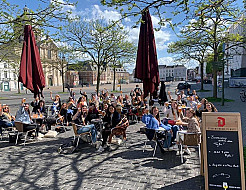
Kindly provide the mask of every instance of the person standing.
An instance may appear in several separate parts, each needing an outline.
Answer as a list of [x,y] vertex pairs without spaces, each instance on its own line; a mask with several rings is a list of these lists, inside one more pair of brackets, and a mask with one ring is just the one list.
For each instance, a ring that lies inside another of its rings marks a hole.
[[161,85],[159,97],[159,104],[163,106],[164,106],[164,104],[167,100],[168,102],[167,94],[166,93],[166,89],[165,82],[163,81],[161,81]]

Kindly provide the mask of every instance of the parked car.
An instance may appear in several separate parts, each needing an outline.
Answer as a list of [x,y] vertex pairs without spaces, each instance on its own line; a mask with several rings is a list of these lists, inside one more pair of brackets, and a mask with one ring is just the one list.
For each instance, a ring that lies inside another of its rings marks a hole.
[[208,79],[204,79],[204,84],[212,84],[212,80]]
[[177,87],[179,90],[191,88],[191,85],[187,82],[181,82],[183,83],[179,83],[177,86]]

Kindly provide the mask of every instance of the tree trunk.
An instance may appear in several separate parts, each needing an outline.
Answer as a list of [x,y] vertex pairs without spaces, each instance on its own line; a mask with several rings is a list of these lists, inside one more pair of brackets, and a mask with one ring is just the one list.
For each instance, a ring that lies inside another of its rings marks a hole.
[[213,88],[213,97],[216,98],[217,98],[217,71],[214,67],[213,72],[213,79],[214,83]]
[[218,62],[218,56],[217,49],[215,49],[214,52],[214,57],[213,72],[213,79],[214,83],[213,88],[213,98],[217,98],[217,76]]
[[115,91],[116,77],[116,68],[114,66],[114,70],[112,71],[114,71],[113,80],[113,91]]
[[100,80],[100,68],[101,68],[98,64],[97,70],[98,68],[97,73],[97,83],[96,87],[97,95],[99,94],[99,90]]
[[204,62],[202,62],[201,65],[201,72],[200,70],[201,74],[201,89],[199,90],[204,90],[204,84],[203,86],[204,82],[204,81],[203,77],[204,78],[203,74],[204,66]]
[[65,92],[65,87],[64,80],[64,76],[63,67],[61,72],[62,76],[62,82],[63,88],[63,92]]
[[17,82],[18,84],[18,94],[20,94],[20,86],[19,82]]

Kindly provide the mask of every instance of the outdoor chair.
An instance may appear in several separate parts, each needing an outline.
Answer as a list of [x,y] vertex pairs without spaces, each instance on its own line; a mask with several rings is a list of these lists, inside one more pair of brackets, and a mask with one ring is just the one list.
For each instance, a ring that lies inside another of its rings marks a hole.
[[19,134],[24,133],[25,134],[24,145],[24,147],[26,142],[27,138],[27,137],[29,133],[34,132],[36,133],[36,129],[33,129],[26,131],[24,129],[23,123],[15,121],[17,122],[15,122],[15,126],[17,130],[16,144],[15,142],[16,146],[17,145],[19,136]]
[[201,133],[184,133],[184,138],[180,140],[180,149],[181,163],[183,163],[183,152],[184,146],[191,147],[198,147],[199,156],[199,160],[200,160],[201,152],[200,148],[201,142]]
[[155,154],[157,146],[157,134],[155,130],[153,129],[148,129],[146,128],[145,132],[147,139],[145,142],[145,143],[144,147],[143,152],[145,151],[147,142],[155,141],[153,142],[155,142],[153,154],[153,158],[155,155]]
[[[91,131],[86,132],[79,134],[77,132],[77,126],[74,122],[72,125],[74,140],[75,143],[76,141],[75,142],[77,136],[77,142],[75,147],[76,149],[79,143],[80,138],[83,136],[85,136],[89,142],[90,140],[92,143],[92,136]],[[87,126],[83,126],[81,127],[85,127]],[[90,139],[88,140],[88,136]]]
[[3,126],[0,125],[0,129],[1,141],[4,135],[5,130],[7,132],[14,130],[13,129],[13,127],[9,127]]
[[133,114],[132,109],[130,109],[127,115],[128,119],[130,123],[138,123],[138,117],[134,112]]

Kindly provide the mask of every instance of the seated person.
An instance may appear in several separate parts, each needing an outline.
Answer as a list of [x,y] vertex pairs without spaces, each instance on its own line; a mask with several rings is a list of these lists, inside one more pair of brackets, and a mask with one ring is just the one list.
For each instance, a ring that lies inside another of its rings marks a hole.
[[111,104],[108,108],[106,112],[106,114],[103,119],[104,124],[105,123],[104,127],[105,127],[102,132],[102,136],[103,140],[102,144],[99,148],[98,151],[100,152],[104,151],[104,147],[105,149],[107,145],[106,144],[108,138],[111,133],[111,129],[115,127],[119,123],[121,119],[120,118],[120,114],[117,112],[115,107]]
[[83,105],[82,108],[83,109],[78,109],[77,113],[74,115],[72,119],[74,123],[76,123],[78,126],[77,133],[79,134],[83,133],[88,132],[90,131],[92,136],[92,143],[95,143],[97,140],[97,132],[95,127],[94,124],[89,124],[88,117],[87,119],[88,113],[88,111],[87,106]]
[[126,130],[129,125],[128,119],[127,119],[126,115],[123,115],[122,119],[121,120],[111,131],[111,133],[108,140],[109,145],[112,141],[113,134],[114,135],[122,135],[123,137],[123,141],[126,141]]
[[11,117],[10,113],[9,115],[9,109],[7,105],[3,105],[3,107],[0,103],[0,133],[2,136],[2,127],[5,128],[9,127],[13,127],[14,125],[14,117]]
[[[163,124],[160,120],[159,111],[157,107],[153,106],[151,110],[151,114],[144,114],[142,118],[142,122],[146,124],[146,128],[149,129],[153,129],[157,131],[159,131],[159,128],[164,128],[167,133],[166,135],[167,135],[163,143],[164,145],[164,150],[169,150],[173,149],[170,147],[171,145],[172,131],[170,126],[166,125]],[[145,110],[142,111],[145,113]]]
[[70,96],[67,104],[67,116],[68,122],[71,122],[72,121],[72,117],[74,114],[75,109],[76,111],[76,107],[74,99],[71,97]]
[[52,115],[56,114],[54,115],[58,114],[57,113],[61,108],[61,103],[60,96],[57,94],[54,99],[52,96],[52,92],[50,90],[50,97],[53,102],[52,104],[51,111],[52,111]]
[[[200,132],[200,128],[198,119],[197,119],[195,111],[191,108],[188,108],[186,111],[186,116],[188,117],[184,117],[182,113],[181,114],[181,120],[186,122],[188,123],[187,127],[187,131],[185,132],[190,133],[198,133]],[[184,135],[181,133],[177,133],[177,143],[179,143],[179,140],[184,140]],[[188,154],[190,154],[190,151],[186,146],[184,151]]]
[[26,99],[24,97],[21,102],[21,105],[19,109],[16,114],[16,117],[15,122],[18,122],[16,121],[23,123],[23,130],[24,132],[34,129],[36,129],[36,133],[37,137],[38,135],[39,128],[37,124],[34,124],[31,118],[29,107],[29,104],[25,103]]
[[39,97],[36,97],[31,103],[31,105],[33,108],[32,112],[36,113],[38,108],[39,100],[40,102]]
[[60,120],[62,120],[62,123],[64,123],[68,126],[67,111],[67,104],[65,103],[63,103],[61,108],[58,114],[58,117],[62,117],[64,118]]
[[38,104],[36,113],[40,114],[38,115],[42,115],[46,117],[47,117],[47,110],[46,109],[44,100],[40,100]]
[[88,114],[87,118],[88,116],[88,120],[90,123],[92,119],[98,119],[99,117],[99,113],[96,107],[95,103],[91,102],[93,103],[90,103]]

